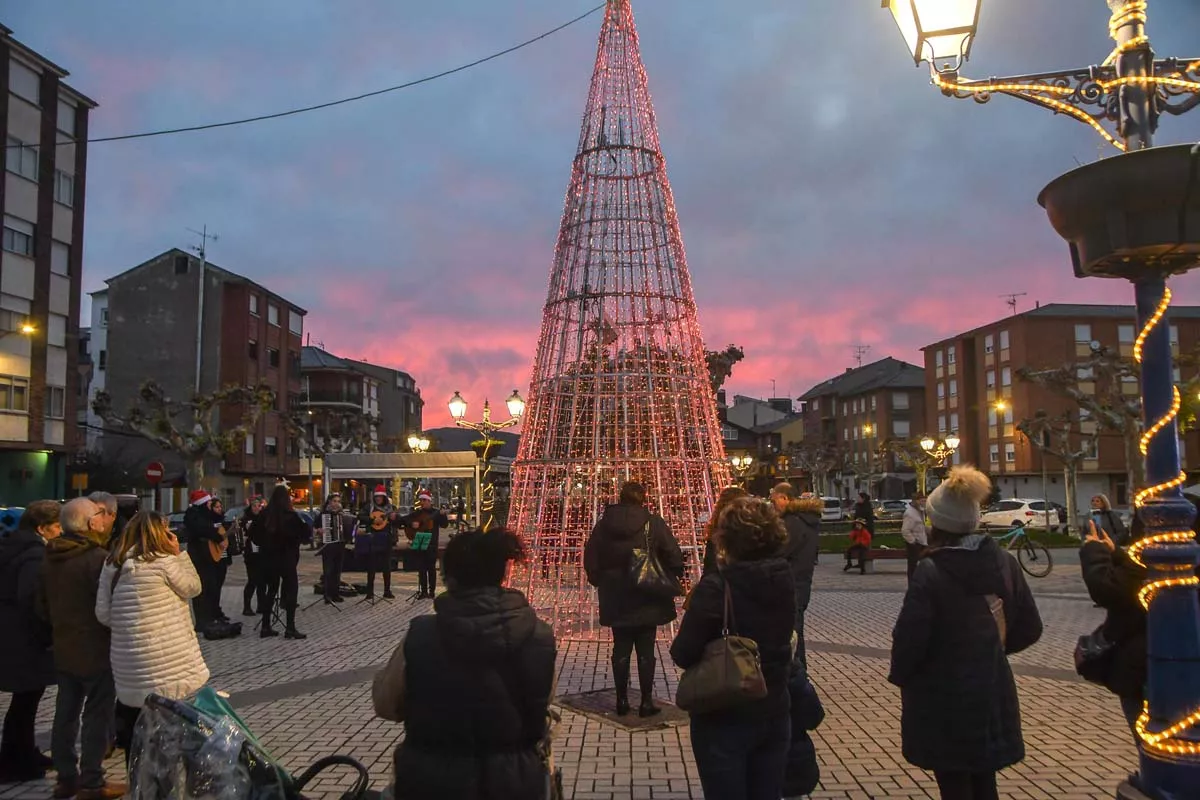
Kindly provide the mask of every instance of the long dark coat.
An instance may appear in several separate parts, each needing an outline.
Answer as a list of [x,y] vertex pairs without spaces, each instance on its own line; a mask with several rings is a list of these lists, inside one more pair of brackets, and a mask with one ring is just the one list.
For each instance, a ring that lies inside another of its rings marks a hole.
[[1143,699],[1147,673],[1146,614],[1136,597],[1146,578],[1146,570],[1134,563],[1123,550],[1111,551],[1100,542],[1088,542],[1079,551],[1084,582],[1093,601],[1105,609],[1107,613],[1103,628],[1106,638],[1117,645],[1105,686],[1119,697]]
[[[1025,754],[1016,685],[1006,656],[1032,646],[1042,636],[1042,623],[1032,595],[1014,559],[984,535],[965,536],[957,546],[936,549],[920,562],[909,584],[893,635],[890,681],[902,688],[902,753],[911,764],[929,771],[995,772],[1023,760]],[[1007,631],[1006,646],[1001,645],[999,628],[985,596],[996,595],[1002,597]]]
[[44,542],[36,532],[31,530],[15,530],[0,539],[0,643],[0,691],[11,692],[31,691],[55,683],[51,627],[36,615],[36,601],[46,549]]
[[589,583],[597,588],[599,597],[600,624],[609,627],[641,627],[667,624],[676,618],[675,599],[647,594],[635,588],[630,572],[633,549],[645,547],[647,522],[651,548],[665,571],[678,577],[683,575],[683,561],[680,547],[664,520],[643,507],[629,504],[609,505],[585,545],[584,564]]

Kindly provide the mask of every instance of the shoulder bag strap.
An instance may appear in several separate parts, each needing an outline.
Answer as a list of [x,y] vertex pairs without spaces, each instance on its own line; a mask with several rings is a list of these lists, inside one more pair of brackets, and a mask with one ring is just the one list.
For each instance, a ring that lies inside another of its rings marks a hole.
[[[722,575],[722,581],[724,585],[723,596],[723,615],[722,636],[727,638],[730,634],[731,619],[736,627],[736,622],[733,618],[732,600],[730,587],[727,580]],[[737,635],[735,628],[734,635]]]
[[645,548],[648,554],[651,552],[651,524],[649,519],[644,526]]

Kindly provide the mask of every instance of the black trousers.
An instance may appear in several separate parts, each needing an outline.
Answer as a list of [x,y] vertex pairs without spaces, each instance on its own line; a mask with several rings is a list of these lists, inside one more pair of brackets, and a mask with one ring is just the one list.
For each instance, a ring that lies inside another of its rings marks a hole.
[[295,612],[298,604],[298,595],[299,589],[297,569],[297,563],[285,554],[261,554],[264,578],[267,584],[266,593],[266,604],[259,610],[263,615],[263,627],[271,627],[271,616],[277,598],[281,608],[285,613],[288,628],[294,627]]
[[251,600],[256,597],[258,610],[261,612],[266,604],[267,587],[262,574],[261,554],[246,552],[245,557],[245,562],[247,578],[243,593],[243,609],[251,609]]
[[191,600],[196,629],[203,630],[216,620],[215,608],[219,608],[219,585],[223,584],[224,573],[219,564],[212,560],[207,541],[197,541],[189,544],[188,553],[201,582],[201,593]]
[[323,546],[321,553],[323,570],[323,594],[326,599],[331,599],[340,596],[340,589],[345,545],[341,542],[333,542]]
[[417,565],[418,569],[419,591],[431,595],[435,594],[437,579],[437,550],[432,548],[418,553]]
[[998,800],[998,792],[995,772],[970,773],[966,772],[934,772],[942,800]]
[[115,705],[115,729],[116,733],[115,742],[117,747],[124,751],[126,771],[128,771],[132,741],[137,722],[141,712],[140,708],[125,705],[118,700]]
[[375,576],[377,572],[382,573],[383,589],[385,593],[392,591],[391,590],[392,554],[390,549],[385,552],[370,552],[367,557],[367,593],[369,597],[374,595]]
[[222,620],[227,618],[221,606],[221,595],[226,578],[230,561],[225,559],[214,565],[213,576],[213,583],[209,597],[212,615],[214,619]]
[[635,649],[639,661],[655,658],[655,641],[657,628],[653,626],[641,626],[637,627],[616,627],[612,628],[613,638],[612,659],[617,660],[628,660]]
[[0,762],[23,765],[38,751],[35,742],[35,719],[40,702],[46,690],[42,687],[33,690],[13,693],[9,707],[4,717],[2,738],[0,738]]
[[868,553],[868,548],[860,544],[854,544],[849,547],[846,552],[846,561],[847,565],[852,564],[853,560],[857,558],[859,568],[865,568],[865,559]]
[[919,562],[922,553],[925,549],[925,546],[918,543],[910,543],[906,542],[905,545],[907,560],[907,573],[909,580],[912,577]]

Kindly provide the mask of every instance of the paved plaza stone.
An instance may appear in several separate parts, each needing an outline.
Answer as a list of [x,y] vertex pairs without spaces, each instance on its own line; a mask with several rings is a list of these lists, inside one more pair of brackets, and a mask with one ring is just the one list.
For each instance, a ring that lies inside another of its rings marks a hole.
[[[258,638],[250,618],[241,639],[201,643],[216,688],[229,692],[233,703],[268,749],[295,773],[325,754],[352,754],[369,768],[376,789],[390,782],[392,750],[403,737],[403,726],[373,718],[369,679],[387,659],[413,616],[431,610],[429,601],[405,602],[415,587],[415,575],[398,575],[397,601],[370,606],[347,600],[340,613],[320,603],[299,615],[298,626],[311,637],[303,642]],[[891,630],[906,584],[903,562],[881,562],[875,574],[842,573],[840,557],[825,554],[818,569],[807,625],[810,670],[828,714],[815,739],[823,780],[814,798],[936,798],[933,777],[906,764],[901,756],[898,690],[886,682]],[[1021,700],[1027,755],[1024,763],[1000,775],[1001,797],[1064,800],[1113,797],[1118,784],[1136,765],[1135,749],[1114,697],[1076,678],[1071,661],[1075,640],[1103,620],[1084,592],[1074,552],[1055,551],[1055,570],[1045,579],[1029,579],[1047,628],[1040,643],[1013,659]],[[576,799],[703,798],[685,723],[638,731],[622,730],[592,715],[564,710],[555,738],[555,755],[564,772],[567,797]],[[611,687],[607,648],[599,642],[560,643],[557,694],[572,695]],[[337,798],[349,784],[349,775],[331,772],[305,792],[313,798]],[[51,781],[0,786],[0,798],[49,798]],[[656,690],[661,697],[672,697],[677,679],[663,643],[659,645],[660,672]],[[228,614],[240,611],[241,560],[231,571],[223,605]],[[38,739],[47,747],[55,693],[49,690],[38,715]],[[320,563],[306,550],[302,559],[304,603],[312,602],[311,581]],[[108,762],[112,778],[123,779],[123,765],[118,757]],[[0,695],[0,713],[6,708],[8,695]]]

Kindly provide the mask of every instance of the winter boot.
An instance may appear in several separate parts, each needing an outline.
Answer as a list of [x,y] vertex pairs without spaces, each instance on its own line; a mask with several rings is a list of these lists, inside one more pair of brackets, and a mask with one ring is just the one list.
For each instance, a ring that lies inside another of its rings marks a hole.
[[298,631],[295,626],[295,617],[296,609],[293,605],[286,610],[286,626],[284,635],[285,639],[304,640],[307,636]]
[[613,657],[612,662],[612,667],[615,685],[616,697],[616,715],[621,716],[627,715],[630,711],[630,706],[628,698],[628,692],[630,677],[630,658],[626,657],[620,659]]
[[656,666],[656,660],[653,656],[648,658],[638,658],[639,681],[641,697],[638,713],[640,717],[649,717],[660,713],[661,709],[656,706],[653,701],[653,688]]

